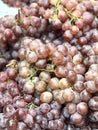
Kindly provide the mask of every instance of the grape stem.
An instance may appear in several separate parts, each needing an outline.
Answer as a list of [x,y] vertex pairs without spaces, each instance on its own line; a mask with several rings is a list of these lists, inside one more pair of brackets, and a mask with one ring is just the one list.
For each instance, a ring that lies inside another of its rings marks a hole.
[[18,11],[17,18],[16,18],[18,23],[20,23],[21,19],[20,8]]
[[31,109],[35,107],[35,108],[39,108],[40,107],[36,105],[32,102],[31,101],[28,105],[30,109]]
[[13,62],[8,64],[7,63],[6,67],[11,67],[17,70],[18,68],[17,62]]
[[72,14],[72,12],[65,8],[64,9],[68,16],[71,20],[70,21],[71,23],[75,22],[78,18],[82,18]]
[[31,69],[31,73],[29,78],[31,79],[33,77],[37,75],[35,74],[39,71],[44,71],[54,73],[54,68],[55,70],[56,64],[54,63],[52,63],[52,65],[51,69],[43,69],[35,67],[34,65],[30,67]]
[[[61,0],[57,0],[56,2],[51,5],[53,5],[55,9],[54,9],[52,17],[51,16],[50,21],[54,20],[58,18],[58,15],[57,17],[59,10],[59,8],[58,8],[61,3]],[[64,10],[70,19],[70,22],[73,23],[79,18],[82,18],[77,16],[76,16],[72,14],[72,10],[70,11],[66,8],[64,8]],[[93,1],[95,0],[90,0]]]

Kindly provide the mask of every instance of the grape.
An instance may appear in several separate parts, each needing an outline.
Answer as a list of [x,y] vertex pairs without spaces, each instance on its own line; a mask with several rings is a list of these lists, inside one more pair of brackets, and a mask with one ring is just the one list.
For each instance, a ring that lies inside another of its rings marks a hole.
[[70,117],[72,122],[77,125],[78,124],[80,124],[83,120],[82,114],[81,116],[80,114],[76,112],[77,113],[72,114],[71,117]]
[[11,119],[9,120],[8,121],[8,129],[11,130],[17,130],[18,123],[17,120]]
[[69,10],[74,9],[78,3],[77,4],[77,0],[71,0],[66,3],[66,8]]
[[96,55],[98,55],[98,48],[97,50],[98,46],[97,48],[98,44],[98,42],[95,42],[93,45],[93,49]]
[[84,83],[81,81],[76,81],[74,85],[75,90],[78,92],[80,92],[85,89]]
[[66,109],[69,114],[72,114],[76,112],[76,104],[72,103],[69,103],[66,105]]
[[18,122],[17,130],[26,130],[27,128],[26,124],[23,122]]
[[80,81],[84,82],[85,79],[83,75],[79,74],[77,74],[76,79],[76,81]]
[[55,19],[57,20],[52,21],[52,25],[54,30],[58,30],[62,28],[62,24],[60,20],[59,19]]
[[7,83],[5,82],[0,82],[0,92],[2,92],[6,90],[7,88]]
[[56,119],[58,119],[60,115],[60,111],[56,109],[52,109],[50,112],[53,114],[53,118]]
[[29,68],[25,66],[24,67],[20,67],[19,70],[19,75],[24,78],[28,77],[30,72]]
[[41,102],[48,103],[50,103],[51,102],[53,97],[51,93],[47,91],[43,92],[40,96],[40,98]]
[[0,58],[0,69],[6,65],[6,60],[4,58]]
[[73,63],[69,61],[69,62],[66,63],[66,67],[69,71],[73,70],[74,64]]
[[38,57],[36,53],[32,51],[33,52],[27,52],[26,57],[27,62],[31,63],[35,63],[38,59]]
[[76,79],[76,74],[74,70],[69,70],[67,77],[66,75],[67,79],[71,82],[74,82]]
[[95,29],[94,28],[92,35],[92,40],[93,38],[94,42],[97,42],[98,38],[97,39],[98,33],[98,31]]
[[40,68],[44,69],[42,68],[46,67],[46,59],[40,59],[36,62],[35,66],[36,64],[36,67]]
[[33,98],[31,94],[24,94],[24,97],[25,101],[29,103],[30,102],[34,99]]
[[8,0],[4,0],[5,3],[11,6],[20,8],[18,12],[15,16],[7,15],[0,19],[0,129],[9,130],[75,130],[91,130],[98,128],[97,100],[98,96],[98,49],[98,21],[97,17],[98,11],[98,1],[93,1],[85,0],[87,1],[75,0],[34,0],[18,0],[14,1]]
[[65,91],[61,90],[55,90],[54,92],[53,90],[53,95],[55,100],[60,104],[66,103],[65,102],[65,101],[63,97],[63,92]]
[[92,122],[97,122],[98,120],[98,112],[96,111],[92,113],[90,113],[89,117]]
[[86,81],[93,80],[95,79],[97,75],[96,71],[90,70],[85,73],[85,77]]
[[8,117],[10,117],[10,118],[15,116],[16,115],[16,111],[14,107],[11,105],[6,105],[3,110],[4,114]]
[[6,29],[4,32],[4,34],[5,38],[10,39],[12,38],[12,31],[10,29]]
[[[62,26],[62,30],[65,31],[70,29],[71,28],[71,24],[70,21],[66,20],[63,24]],[[71,31],[68,32],[71,33]],[[71,36],[72,36],[72,35],[71,34]]]
[[63,35],[65,41],[69,41],[68,42],[72,40],[73,36],[70,30],[66,30]]
[[17,112],[17,116],[19,119],[19,120],[23,121],[25,119],[27,112],[27,110],[22,108],[18,108]]
[[77,112],[81,114],[82,115],[86,115],[88,112],[88,105],[84,102],[79,102],[81,103],[77,104]]
[[92,97],[91,93],[89,93],[85,88],[84,90],[80,92],[80,96],[81,100],[85,101],[85,102],[90,100],[91,96]]
[[73,100],[71,101],[76,104],[82,101],[81,100],[79,93],[76,91],[74,91],[74,96],[75,96]]
[[[70,46],[72,47],[68,48],[68,52],[73,58],[77,53],[78,52],[76,47],[74,46]],[[74,38],[72,42],[74,42],[75,39]],[[72,43],[71,42],[71,44],[72,44]]]
[[91,24],[91,23],[93,20],[93,15],[92,14],[88,12],[84,12],[83,15],[83,20],[85,24]]
[[21,36],[22,34],[22,30],[20,26],[16,25],[17,26],[13,26],[13,28],[12,28],[14,33],[15,33],[16,36]]
[[41,123],[42,121],[42,115],[37,115],[35,118],[35,119],[37,123]]
[[43,71],[42,71],[39,76],[40,80],[42,80],[48,83],[49,82],[51,78],[50,73]]
[[60,64],[63,60],[64,56],[61,52],[57,51],[55,51],[52,55],[52,59],[55,64]]
[[63,89],[70,87],[70,83],[69,82],[66,78],[61,78],[59,82],[59,86],[62,90]]
[[43,117],[42,119],[41,128],[42,128],[46,129],[48,124],[47,118]]
[[40,105],[40,110],[42,113],[46,113],[49,112],[50,108],[49,104],[45,103],[44,103]]
[[46,116],[48,120],[53,120],[53,113],[51,112],[47,112]]
[[28,81],[28,82],[25,83],[23,87],[23,91],[28,94],[32,94],[34,91],[34,84],[33,83]]
[[83,74],[85,73],[86,69],[84,65],[82,64],[77,64],[76,66],[75,64],[74,70],[76,73],[84,75]]
[[52,121],[49,121],[48,126],[49,129],[54,130],[52,129],[56,130],[57,128],[57,122],[56,124],[54,120],[50,120]]
[[27,114],[24,120],[24,121],[30,129],[31,128],[34,126],[34,122],[33,117],[29,114]]
[[24,19],[23,17],[20,23],[22,28],[27,29],[30,25],[30,20],[28,18],[24,17]]
[[63,10],[59,10],[58,14],[58,18],[61,22],[65,22],[67,19],[67,15],[65,11]]
[[4,114],[5,113],[0,113],[0,128],[4,129],[5,127],[6,129],[7,122],[8,120]]
[[29,111],[28,111],[30,115],[33,115],[31,116],[36,117],[37,114],[35,109],[29,109]]
[[86,37],[80,37],[78,41],[78,42],[81,46],[87,44],[87,40]]
[[86,90],[90,93],[94,93],[98,91],[97,90],[93,81],[87,81],[86,83],[85,81],[85,86]]
[[96,89],[97,87],[98,89],[98,77],[96,77],[94,81]]
[[39,98],[35,98],[34,101],[35,104],[39,106],[40,104],[40,99]]
[[89,106],[91,110],[97,110],[98,109],[97,106],[97,99],[98,97],[96,96],[95,96],[89,100]]
[[43,57],[43,59],[46,58],[47,58],[48,54],[46,46],[43,44],[43,45],[38,48],[37,47],[37,52],[36,52],[38,56],[38,57],[42,59]]
[[43,12],[45,13],[42,13],[44,18],[47,19],[49,19],[52,15],[53,11],[52,11],[48,9],[46,9],[46,11],[42,8],[40,8],[40,10],[43,9]]
[[46,87],[46,83],[42,80],[40,82],[39,80],[36,84],[35,82],[35,87],[36,91],[41,92],[45,91],[47,86]]
[[41,130],[40,125],[36,123],[35,125],[34,123],[34,128],[33,126],[32,130],[38,130],[36,129]]
[[13,100],[12,101],[12,96],[11,95],[7,90],[4,95],[4,99],[3,97],[4,103],[5,105],[10,104],[11,104]]
[[57,119],[57,120],[54,121],[57,123],[58,127],[57,129],[59,130],[63,128],[64,124],[64,122],[62,122],[62,121]]
[[[50,42],[46,44],[49,56],[50,55],[52,55],[56,49],[56,47],[54,43]],[[52,35],[52,34],[51,33],[51,35]]]
[[34,27],[38,28],[40,26],[41,22],[40,18],[39,18],[35,16],[34,15],[32,20],[31,18],[31,25]]
[[59,79],[55,77],[53,78],[51,78],[49,82],[49,87],[54,90],[59,89]]
[[73,56],[73,62],[74,64],[78,64],[82,62],[83,60],[83,56],[81,54],[77,54]]
[[66,107],[64,107],[62,112],[64,117],[67,118],[69,118],[70,114],[68,112]]
[[67,68],[66,70],[65,66],[62,66],[60,65],[56,67],[55,70],[55,75],[60,78],[66,77],[67,73]]
[[64,102],[69,102],[73,100],[74,98],[74,93],[71,88],[67,88],[65,90],[64,88],[63,96],[64,100],[66,101]]
[[24,99],[20,99],[16,100],[16,101],[14,105],[16,108],[24,108],[26,105],[26,103]]
[[51,107],[52,109],[56,109],[60,110],[61,109],[61,105],[56,101],[52,101],[51,103]]
[[38,0],[38,4],[41,6],[45,7],[46,9],[49,5],[49,1],[47,0],[41,1],[43,0]]
[[8,76],[6,72],[1,71],[0,74],[0,81],[3,82],[8,80]]

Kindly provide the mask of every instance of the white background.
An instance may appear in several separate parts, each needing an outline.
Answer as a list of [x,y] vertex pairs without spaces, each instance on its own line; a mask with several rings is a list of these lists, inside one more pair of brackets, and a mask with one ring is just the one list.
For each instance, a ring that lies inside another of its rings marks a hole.
[[2,17],[6,15],[13,15],[17,14],[18,10],[17,8],[13,7],[9,7],[5,4],[1,1],[3,0],[0,0],[0,17]]

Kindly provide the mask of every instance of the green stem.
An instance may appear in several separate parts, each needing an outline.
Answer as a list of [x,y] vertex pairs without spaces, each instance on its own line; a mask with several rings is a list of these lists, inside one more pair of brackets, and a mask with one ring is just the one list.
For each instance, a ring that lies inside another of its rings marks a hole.
[[36,108],[40,107],[36,105],[32,102],[28,104],[29,108],[31,109],[35,107]]
[[73,15],[71,11],[70,11],[65,8],[64,9],[68,16],[71,20],[70,19],[71,23],[75,22],[79,17],[80,19],[80,17]]
[[49,70],[47,69],[40,69],[38,70],[49,72],[54,72],[54,69]]
[[12,62],[8,64],[7,63],[6,67],[11,67],[17,70],[18,68],[17,62]]

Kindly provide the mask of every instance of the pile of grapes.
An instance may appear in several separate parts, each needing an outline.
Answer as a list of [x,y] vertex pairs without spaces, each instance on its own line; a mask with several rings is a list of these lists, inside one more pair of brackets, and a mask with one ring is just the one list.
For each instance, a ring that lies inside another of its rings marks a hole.
[[29,5],[33,2],[37,2],[39,0],[1,0],[10,6],[15,7],[22,7],[28,5]]
[[7,15],[0,19],[0,130],[93,130],[98,129],[98,0],[30,0],[16,0],[16,2],[11,0],[3,0],[7,3],[12,6],[16,6],[21,7],[18,12],[17,15],[13,16]]

